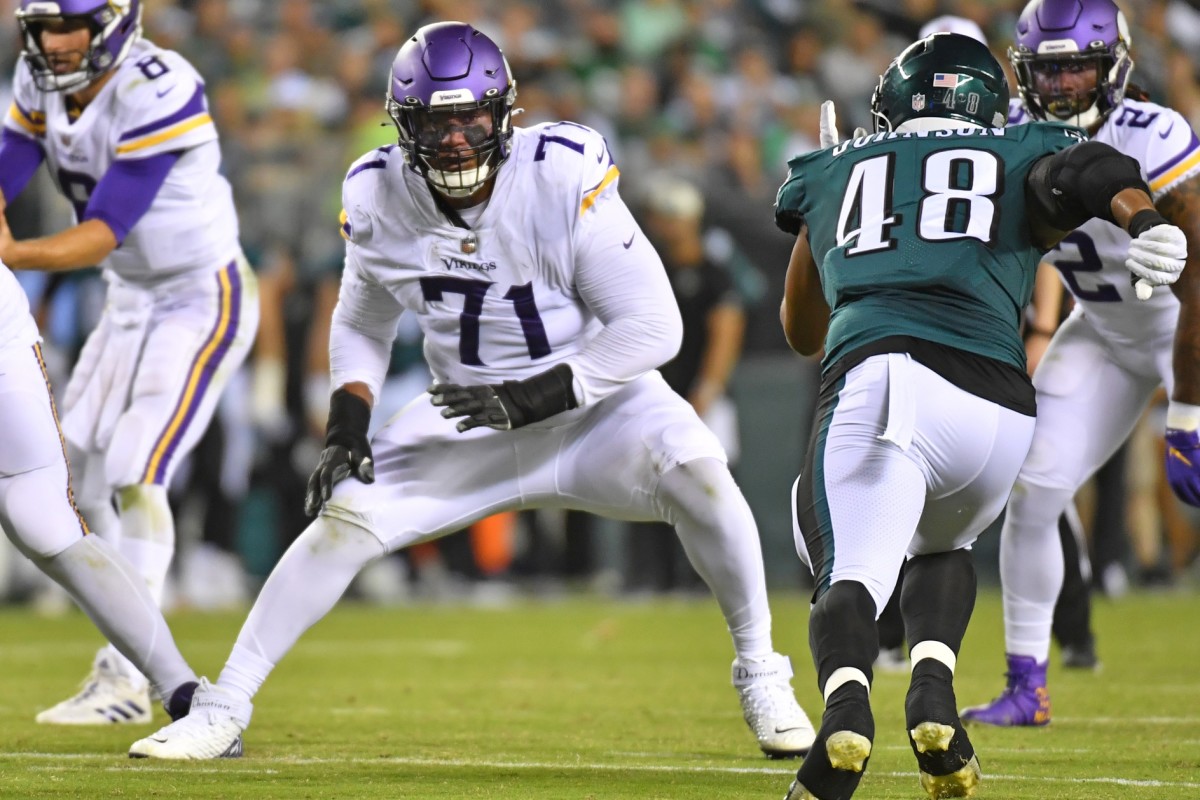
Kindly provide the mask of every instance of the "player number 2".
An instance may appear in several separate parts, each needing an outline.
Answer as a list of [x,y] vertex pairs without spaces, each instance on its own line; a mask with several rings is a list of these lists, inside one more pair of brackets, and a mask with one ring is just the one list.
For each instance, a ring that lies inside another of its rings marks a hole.
[[[494,284],[486,281],[445,276],[427,276],[420,279],[420,284],[424,298],[427,302],[442,302],[446,293],[464,295],[463,309],[460,315],[460,340],[459,344],[460,362],[472,366],[486,366],[479,356],[480,320],[485,296]],[[510,287],[502,298],[513,303],[515,313],[520,322],[523,335],[532,360],[550,355],[551,349],[546,332],[535,302],[532,286],[532,282]]]
[[[1001,165],[998,156],[988,151],[960,148],[936,151],[927,156],[921,167],[922,198],[918,207],[917,234],[925,241],[944,241],[965,238],[975,238],[991,246],[995,243],[999,217],[995,199],[1000,190]],[[897,242],[890,230],[902,221],[902,215],[893,213],[892,204],[895,169],[895,154],[885,153],[854,164],[838,216],[837,245],[846,248],[846,256],[895,249]]]

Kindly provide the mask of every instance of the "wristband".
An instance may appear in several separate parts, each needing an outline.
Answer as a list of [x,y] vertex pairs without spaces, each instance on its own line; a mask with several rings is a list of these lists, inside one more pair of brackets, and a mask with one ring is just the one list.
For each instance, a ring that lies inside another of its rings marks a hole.
[[371,408],[365,400],[343,388],[339,388],[331,395],[325,442],[326,446],[340,445],[352,450],[366,440],[370,422]]
[[1200,429],[1200,406],[1192,405],[1173,400],[1170,400],[1168,407],[1166,425],[1167,429],[1194,432]]
[[1137,238],[1148,229],[1160,225],[1170,224],[1155,208],[1139,210],[1130,218],[1127,229],[1131,237]]

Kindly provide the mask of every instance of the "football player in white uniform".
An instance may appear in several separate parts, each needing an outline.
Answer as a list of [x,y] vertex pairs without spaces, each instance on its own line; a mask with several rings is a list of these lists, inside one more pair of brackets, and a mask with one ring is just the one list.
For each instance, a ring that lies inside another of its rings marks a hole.
[[[43,161],[75,208],[77,225],[45,238],[17,241],[0,221],[0,258],[13,269],[70,270],[102,264],[109,291],[102,319],[89,338],[66,389],[62,426],[79,479],[78,502],[91,527],[113,543],[143,577],[157,603],[174,550],[174,528],[166,490],[175,467],[205,430],[222,389],[251,347],[258,320],[257,286],[239,247],[231,189],[219,172],[220,152],[201,78],[184,59],[141,38],[140,0],[22,0],[16,13],[26,46],[14,78],[14,102],[4,122],[0,156],[0,200],[15,197]],[[100,651],[83,693],[39,714],[40,722],[67,724],[109,723],[96,707],[129,701],[148,709],[147,680],[113,650]],[[149,722],[148,713],[130,716],[129,722]]]
[[1179,112],[1126,94],[1132,66],[1129,31],[1124,17],[1112,0],[1032,0],[1020,16],[1011,57],[1025,108],[1033,118],[1068,121],[1138,162],[1161,215],[1184,231],[1188,241],[1189,263],[1171,290],[1155,289],[1149,301],[1137,302],[1124,265],[1131,237],[1113,224],[1094,218],[1067,236],[1046,258],[1059,271],[1077,306],[1053,337],[1034,376],[1039,411],[1032,446],[1008,505],[1000,543],[1008,671],[1005,691],[993,702],[964,710],[962,720],[1004,726],[1042,726],[1051,720],[1046,674],[1054,604],[1063,582],[1064,564],[1056,530],[1057,520],[1079,488],[1124,442],[1160,384],[1171,397],[1167,420],[1167,473],[1176,495],[1193,506],[1200,503],[1200,265],[1194,266],[1200,251],[1200,141]]
[[[75,503],[66,452],[36,328],[25,294],[8,268],[0,262],[0,525],[17,549],[66,590],[113,644],[148,676],[172,719],[186,714],[197,682],[195,675],[178,650],[155,601],[134,569],[109,542],[91,534]],[[110,704],[104,697],[92,695],[94,714],[110,723],[150,715],[150,707],[131,701]]]
[[[332,394],[326,446],[310,482],[307,506],[318,518],[293,544],[268,579],[216,684],[203,683],[192,705],[197,725],[166,728],[132,745],[131,756],[210,758],[224,753],[250,721],[251,698],[302,632],[328,612],[363,566],[386,553],[452,532],[499,511],[537,507],[573,508],[629,520],[673,523],[693,564],[715,592],[737,651],[732,673],[747,722],[768,755],[799,756],[811,746],[814,730],[792,694],[790,660],[773,651],[760,544],[751,512],[728,470],[724,451],[687,402],[670,390],[656,370],[680,347],[681,321],[662,263],[617,193],[618,171],[600,134],[571,122],[512,128],[515,87],[504,57],[489,37],[461,22],[423,26],[399,51],[392,67],[387,108],[399,131],[399,145],[374,150],[351,166],[344,185],[345,270],[331,334]],[[425,335],[425,355],[436,382],[368,441],[369,416],[383,380],[398,318],[405,308],[416,314]]]

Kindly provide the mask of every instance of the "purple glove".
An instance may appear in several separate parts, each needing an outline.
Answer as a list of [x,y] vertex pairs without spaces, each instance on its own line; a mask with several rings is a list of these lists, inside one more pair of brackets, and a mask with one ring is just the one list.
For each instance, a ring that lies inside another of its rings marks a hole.
[[1166,432],[1166,469],[1169,482],[1175,494],[1184,502],[1190,505],[1200,507],[1200,435],[1195,431],[1168,428]]

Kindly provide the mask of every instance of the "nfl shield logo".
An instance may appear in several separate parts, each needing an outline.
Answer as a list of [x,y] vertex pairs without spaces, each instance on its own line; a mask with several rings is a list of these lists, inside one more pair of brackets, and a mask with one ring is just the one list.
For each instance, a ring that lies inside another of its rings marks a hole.
[[926,99],[923,93],[913,94],[911,100],[911,106],[913,111],[920,111],[924,109],[926,105]]

